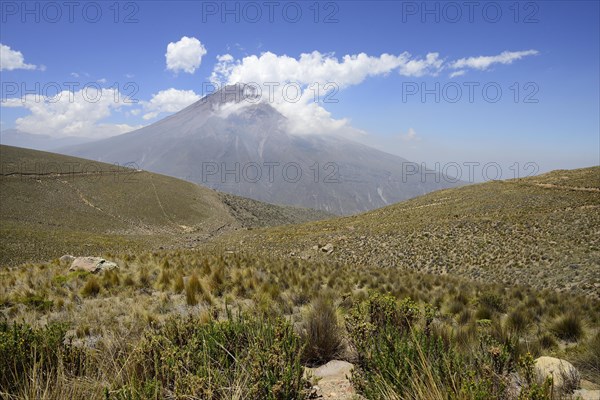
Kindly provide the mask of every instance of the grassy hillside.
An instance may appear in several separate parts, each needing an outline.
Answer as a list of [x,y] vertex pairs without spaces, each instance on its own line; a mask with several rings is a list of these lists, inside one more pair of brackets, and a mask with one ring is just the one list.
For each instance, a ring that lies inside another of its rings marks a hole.
[[247,250],[308,259],[337,261],[346,263],[405,269],[438,274],[453,274],[485,282],[497,282],[511,284],[526,284],[540,289],[549,288],[565,291],[583,293],[598,298],[600,291],[600,167],[567,171],[557,171],[531,178],[492,182],[440,191],[360,215],[298,225],[258,230],[221,238],[219,244],[233,250]]
[[[267,222],[301,219],[307,211],[274,207],[219,193],[159,175],[125,171],[137,180],[126,184],[109,175],[92,174],[39,176],[6,174],[2,178],[2,251],[61,254],[69,247],[107,251],[119,268],[95,274],[71,271],[57,260],[0,268],[0,397],[55,399],[263,398],[268,399],[308,399],[317,397],[316,381],[303,373],[304,369],[339,358],[353,363],[350,394],[336,389],[334,399],[468,399],[513,398],[545,400],[568,398],[577,387],[599,389],[600,354],[599,247],[599,168],[558,172],[534,178],[490,183],[439,192],[362,215],[287,226],[259,228]],[[581,373],[581,382],[573,376],[568,386],[552,387],[552,382],[533,380],[533,358],[552,355],[572,362]],[[158,246],[172,249],[141,251]]]
[[137,251],[162,247],[193,247],[217,234],[245,227],[269,226],[306,221],[326,217],[326,213],[290,207],[281,207],[221,194],[209,189],[177,179],[124,167],[90,161],[56,154],[0,145],[0,161],[2,165],[0,180],[0,264],[14,264],[26,261],[43,260],[67,254],[95,254],[105,252]]

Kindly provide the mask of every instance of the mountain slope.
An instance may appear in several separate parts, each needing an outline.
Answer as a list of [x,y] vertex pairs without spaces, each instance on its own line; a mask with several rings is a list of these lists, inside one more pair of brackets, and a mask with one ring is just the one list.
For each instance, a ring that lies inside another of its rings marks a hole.
[[[404,159],[337,136],[327,135],[290,135],[286,118],[268,103],[252,103],[240,85],[227,87],[164,119],[141,129],[104,140],[63,149],[63,153],[110,163],[135,163],[144,169],[188,180],[225,192],[272,203],[309,207],[339,214],[350,214],[374,209],[442,188],[457,186],[456,182],[435,174],[422,179],[419,166]],[[414,174],[405,173],[409,168],[415,170]]]
[[[528,284],[538,288],[555,288],[559,290],[582,292],[595,297],[600,293],[600,167],[567,171],[556,171],[536,177],[503,181],[494,181],[476,185],[438,191],[424,196],[360,215],[292,226],[260,230],[220,238],[217,244],[228,249],[286,255],[314,259],[328,259],[353,264],[409,269],[440,274],[457,274],[481,281]],[[328,255],[330,246],[334,250]]]
[[0,231],[2,238],[0,245],[0,264],[13,264],[29,260],[41,260],[67,253],[84,254],[97,252],[135,250],[177,246],[190,247],[229,230],[300,222],[326,217],[325,213],[312,210],[277,206],[223,194],[191,183],[152,173],[55,154],[0,145],[2,172],[0,179]]

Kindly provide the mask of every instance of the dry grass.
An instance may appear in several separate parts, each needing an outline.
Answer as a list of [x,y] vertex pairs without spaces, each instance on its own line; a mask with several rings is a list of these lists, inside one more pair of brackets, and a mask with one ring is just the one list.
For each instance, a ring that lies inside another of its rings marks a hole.
[[[499,284],[472,283],[460,277],[425,274],[386,268],[369,267],[235,254],[207,254],[189,250],[115,256],[111,257],[121,266],[117,270],[97,275],[68,272],[60,263],[31,264],[0,270],[0,317],[10,323],[21,321],[38,328],[56,323],[66,324],[66,334],[77,347],[94,350],[107,374],[118,375],[113,364],[134,348],[148,330],[163,326],[170,318],[197,318],[205,323],[227,319],[226,307],[235,314],[238,309],[259,316],[284,317],[294,324],[307,350],[303,351],[305,362],[312,364],[348,354],[346,332],[337,319],[346,317],[352,305],[365,299],[370,290],[387,291],[396,299],[414,298],[419,309],[424,310],[426,304],[438,305],[430,329],[462,351],[469,351],[477,341],[480,326],[489,326],[490,335],[501,343],[517,343],[511,351],[517,356],[525,354],[557,356],[578,362],[584,376],[593,378],[596,365],[592,349],[597,338],[600,304],[593,299],[527,287],[507,288]],[[123,377],[116,381],[92,374],[81,378],[87,384],[67,389],[77,391],[73,398],[94,397],[109,382],[115,385],[132,385]],[[553,329],[555,322],[567,317],[575,307],[579,310],[582,333],[569,346]],[[91,282],[97,282],[100,290],[93,296],[83,296]],[[487,318],[482,320],[478,312],[482,306],[488,310]],[[415,382],[415,389],[428,387],[432,382]],[[166,271],[173,275],[168,284],[164,278]],[[68,388],[63,381],[50,386]],[[191,292],[196,302],[188,300]]]
[[[206,246],[268,255],[398,269],[405,269],[442,275],[448,274],[461,276],[480,282],[496,282],[509,286],[523,284],[542,290],[550,289],[568,293],[581,293],[600,300],[600,236],[597,228],[600,224],[600,191],[571,190],[570,186],[596,188],[600,175],[600,167],[579,170],[559,171],[537,177],[506,181],[496,181],[454,189],[443,190],[360,215],[297,225],[235,233],[220,238]],[[330,255],[320,249],[330,242],[334,250]],[[561,181],[561,186],[544,187],[540,184]]]

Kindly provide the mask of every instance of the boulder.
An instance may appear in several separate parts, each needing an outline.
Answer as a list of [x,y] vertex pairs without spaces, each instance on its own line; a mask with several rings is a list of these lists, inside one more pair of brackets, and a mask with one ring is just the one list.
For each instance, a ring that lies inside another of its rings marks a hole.
[[311,369],[313,374],[316,378],[321,378],[321,382],[331,380],[343,380],[351,376],[351,372],[354,367],[354,365],[348,362],[339,360],[332,360],[327,363],[319,367]]
[[600,399],[600,390],[580,389],[574,391],[572,398],[578,400],[596,400]]
[[313,386],[309,398],[319,398],[345,400],[356,400],[364,398],[357,395],[351,383],[348,378],[350,377],[354,366],[346,361],[333,360],[317,368],[305,368],[305,376],[314,379],[318,379],[318,386]]
[[59,261],[63,264],[70,264],[74,261],[76,257],[75,257],[71,255],[64,255],[60,257]]
[[537,378],[540,382],[545,380],[550,375],[553,379],[553,383],[555,390],[566,394],[572,392],[580,387],[580,375],[577,369],[568,361],[552,357],[542,356],[535,360],[535,371]]
[[83,271],[93,273],[110,270],[118,268],[117,264],[99,257],[75,257],[71,264],[70,271]]
[[333,252],[334,248],[333,244],[329,243],[326,244],[326,245],[321,248],[321,251],[326,253],[327,254],[331,254]]

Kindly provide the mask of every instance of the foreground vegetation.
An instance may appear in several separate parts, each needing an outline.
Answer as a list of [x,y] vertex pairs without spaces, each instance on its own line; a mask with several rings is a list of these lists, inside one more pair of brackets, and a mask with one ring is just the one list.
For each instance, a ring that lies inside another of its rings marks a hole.
[[596,381],[600,371],[599,334],[600,303],[588,297],[561,294],[554,291],[469,282],[461,278],[374,267],[360,268],[356,266],[234,254],[209,255],[190,250],[132,255],[105,255],[119,264],[121,268],[96,275],[70,271],[58,261],[3,269],[0,273],[0,304],[3,322],[0,326],[0,391],[8,398],[108,398],[113,399],[180,398],[310,398],[314,382],[302,367],[321,364],[332,359],[346,359],[356,364],[351,379],[357,391],[367,398],[512,398],[519,387],[522,398],[550,398],[551,384],[533,380],[531,360],[540,355],[553,355],[568,359],[580,369],[584,379]]

